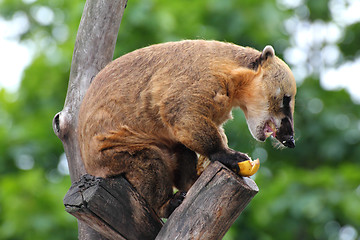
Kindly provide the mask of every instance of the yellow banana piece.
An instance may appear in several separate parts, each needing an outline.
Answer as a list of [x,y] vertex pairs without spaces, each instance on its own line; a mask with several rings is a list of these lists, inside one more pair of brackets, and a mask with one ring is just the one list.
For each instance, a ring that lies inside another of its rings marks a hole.
[[247,177],[254,175],[258,170],[260,166],[260,162],[259,159],[255,159],[257,160],[249,160],[241,162],[238,163],[239,169],[240,169],[238,173],[238,174],[242,176]]

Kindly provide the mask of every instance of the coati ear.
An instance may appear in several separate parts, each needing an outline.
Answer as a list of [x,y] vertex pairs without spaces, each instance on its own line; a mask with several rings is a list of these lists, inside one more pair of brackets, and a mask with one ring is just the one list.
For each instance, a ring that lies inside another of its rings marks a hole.
[[273,58],[275,56],[275,52],[273,47],[269,45],[267,45],[263,50],[259,57],[257,57],[255,61],[249,64],[249,68],[254,69],[255,71],[257,70],[259,66],[263,65],[269,58]]
[[260,57],[260,64],[262,64],[264,62],[269,58],[271,58],[275,56],[275,52],[273,47],[269,45],[267,45],[263,50]]

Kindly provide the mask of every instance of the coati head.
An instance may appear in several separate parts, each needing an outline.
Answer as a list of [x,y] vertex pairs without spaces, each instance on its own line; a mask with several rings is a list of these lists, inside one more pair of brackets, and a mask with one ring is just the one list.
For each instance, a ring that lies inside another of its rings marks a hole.
[[293,120],[294,107],[296,90],[296,83],[293,75],[289,67],[282,60],[275,56],[274,49],[270,46],[266,46],[260,55],[252,65],[257,73],[256,74],[249,89],[252,93],[249,100],[241,107],[245,114],[249,129],[254,138],[259,141],[264,141],[271,136],[275,138],[285,146],[291,148],[295,147]]

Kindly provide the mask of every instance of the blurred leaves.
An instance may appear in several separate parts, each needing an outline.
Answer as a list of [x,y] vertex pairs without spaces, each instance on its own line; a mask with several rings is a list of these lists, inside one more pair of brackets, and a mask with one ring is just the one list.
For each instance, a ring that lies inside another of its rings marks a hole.
[[[300,73],[296,102],[295,121],[297,147],[293,149],[280,149],[275,142],[258,143],[250,136],[243,113],[239,110],[233,110],[234,119],[225,125],[230,147],[248,153],[253,157],[259,157],[262,165],[255,178],[260,191],[227,234],[226,239],[358,239],[360,232],[360,158],[360,106],[354,104],[346,90],[327,91],[322,88],[319,79],[320,68],[338,66],[345,61],[359,58],[359,22],[343,22],[335,10],[343,11],[353,1],[331,0],[308,1],[264,0],[257,1],[213,0],[184,1],[148,0],[129,0],[120,28],[118,41],[114,56],[118,57],[132,50],[160,42],[199,38],[220,40],[260,49],[269,44],[273,45],[280,58],[290,48],[299,43],[294,34],[299,26],[316,25],[311,32],[316,35],[317,26],[330,26],[340,33],[330,41],[324,41],[319,35],[316,44],[310,45],[307,38],[302,38],[308,52],[301,64],[297,63],[302,59],[294,55],[289,59],[293,69]],[[12,38],[19,39],[34,52],[32,63],[24,73],[20,87],[17,92],[10,92],[0,88],[0,239],[76,239],[76,220],[63,211],[62,199],[70,185],[70,181],[58,168],[63,149],[61,143],[53,133],[51,123],[53,116],[61,110],[65,99],[72,54],[77,30],[85,1],[75,0],[2,0],[0,4],[0,18],[23,24],[14,29]],[[340,52],[332,65],[325,61],[327,57],[321,55],[329,45]]]
[[346,56],[346,58],[352,59],[355,57],[359,57],[360,53],[360,50],[357,48],[354,49],[354,44],[357,43],[360,38],[360,23],[356,23],[348,27],[348,28],[342,42],[339,45],[340,48],[342,53]]
[[[276,239],[294,239],[337,239],[324,227],[330,223],[336,223],[340,226],[347,224],[359,229],[360,209],[357,207],[360,200],[360,193],[359,189],[360,175],[357,174],[360,168],[350,164],[345,164],[340,167],[336,168],[329,166],[324,166],[311,170],[298,169],[290,167],[283,167],[276,172],[276,175],[272,176],[261,174],[256,175],[256,182],[261,186],[260,191],[250,204],[245,214],[240,216],[236,224],[239,228],[238,234],[242,235],[242,227],[246,226],[253,230],[248,233],[246,239]],[[251,222],[254,227],[249,226],[247,222]]]
[[67,190],[67,186],[70,179],[67,177],[55,182],[46,179],[42,170],[39,169],[30,171],[21,171],[15,175],[10,175],[2,176],[0,180],[0,239],[20,239],[24,240],[43,239],[75,239],[77,226],[76,221],[71,215],[65,214],[62,202],[63,197]]

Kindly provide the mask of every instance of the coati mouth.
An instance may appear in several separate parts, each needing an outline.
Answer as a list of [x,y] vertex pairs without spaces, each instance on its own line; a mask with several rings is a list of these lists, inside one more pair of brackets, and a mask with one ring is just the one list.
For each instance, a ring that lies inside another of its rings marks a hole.
[[275,138],[276,136],[276,134],[277,130],[275,125],[273,121],[272,120],[268,120],[265,124],[264,128],[263,132],[264,130],[265,139],[269,138],[271,136]]

